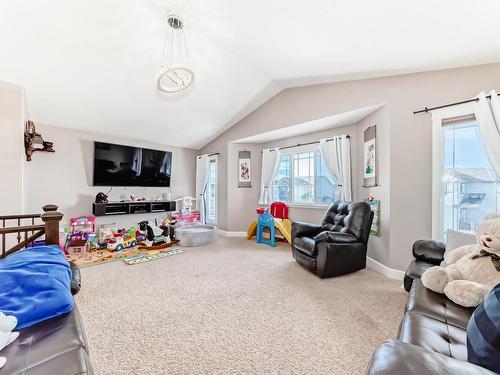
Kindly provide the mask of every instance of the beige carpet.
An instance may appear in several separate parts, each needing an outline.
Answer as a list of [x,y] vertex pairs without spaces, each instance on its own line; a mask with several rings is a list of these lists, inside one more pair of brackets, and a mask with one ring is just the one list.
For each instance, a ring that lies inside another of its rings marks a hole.
[[398,281],[388,279],[369,269],[348,276],[322,280],[301,268],[293,259],[289,247],[283,244],[274,249],[242,239],[221,238],[218,244],[207,247],[187,249],[184,254],[131,266],[118,262],[82,269],[83,287],[76,300],[85,322],[93,363],[98,374],[320,374],[363,374],[373,351],[382,341],[395,337],[404,306],[405,296]]

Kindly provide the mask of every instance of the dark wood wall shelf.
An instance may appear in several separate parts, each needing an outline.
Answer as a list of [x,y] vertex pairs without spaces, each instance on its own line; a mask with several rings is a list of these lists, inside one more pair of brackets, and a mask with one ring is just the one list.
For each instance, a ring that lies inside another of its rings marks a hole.
[[166,212],[171,212],[176,210],[176,201],[127,201],[125,202],[93,203],[93,214],[96,216],[120,215],[133,214],[155,213]]

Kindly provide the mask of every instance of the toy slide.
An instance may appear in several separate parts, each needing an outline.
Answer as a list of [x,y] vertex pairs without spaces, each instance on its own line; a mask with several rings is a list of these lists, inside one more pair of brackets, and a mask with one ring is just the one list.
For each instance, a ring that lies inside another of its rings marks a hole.
[[[291,221],[287,219],[281,219],[283,220],[275,219],[274,222],[275,228],[279,230],[288,243],[291,243]],[[256,235],[257,224],[257,220],[254,220],[250,225],[247,231],[247,241]]]

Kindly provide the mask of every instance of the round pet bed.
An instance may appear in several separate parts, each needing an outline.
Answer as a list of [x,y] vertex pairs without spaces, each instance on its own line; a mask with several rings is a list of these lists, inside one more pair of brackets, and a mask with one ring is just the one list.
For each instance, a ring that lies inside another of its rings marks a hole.
[[215,243],[217,240],[217,227],[214,225],[206,225],[196,224],[198,225],[193,225],[181,227],[176,229],[175,232],[176,239],[179,240],[179,245],[187,247],[194,247],[203,246]]

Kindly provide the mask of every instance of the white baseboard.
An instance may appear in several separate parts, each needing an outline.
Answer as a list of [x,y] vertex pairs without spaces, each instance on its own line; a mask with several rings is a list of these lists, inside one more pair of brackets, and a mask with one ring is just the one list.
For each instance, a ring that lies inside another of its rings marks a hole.
[[246,232],[241,231],[227,231],[219,229],[218,228],[218,233],[223,236],[226,237],[242,237],[246,238],[247,234]]
[[372,269],[380,273],[389,278],[398,280],[402,281],[404,278],[405,272],[396,269],[390,268],[375,260],[369,257],[367,257],[367,267]]

